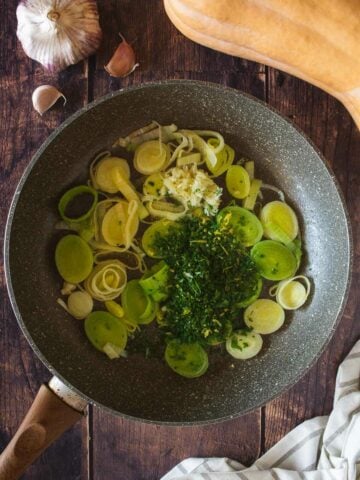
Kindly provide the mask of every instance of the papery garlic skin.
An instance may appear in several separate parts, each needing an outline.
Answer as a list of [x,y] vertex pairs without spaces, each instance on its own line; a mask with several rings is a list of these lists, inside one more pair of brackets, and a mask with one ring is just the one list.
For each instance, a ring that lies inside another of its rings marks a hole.
[[37,87],[34,91],[32,95],[32,101],[34,109],[41,115],[51,108],[59,99],[59,98],[63,98],[65,106],[66,100],[64,95],[58,90],[54,87],[50,85],[44,85]]
[[102,35],[96,1],[92,0],[22,0],[19,4],[16,11],[18,22],[17,35],[26,54],[31,58],[39,62],[51,71],[61,71],[71,64],[75,64],[94,53],[99,47]]
[[139,65],[139,63],[135,63],[135,53],[132,47],[126,40],[120,32],[119,34],[122,40],[113,54],[107,65],[104,68],[110,76],[117,77],[125,77],[132,73]]

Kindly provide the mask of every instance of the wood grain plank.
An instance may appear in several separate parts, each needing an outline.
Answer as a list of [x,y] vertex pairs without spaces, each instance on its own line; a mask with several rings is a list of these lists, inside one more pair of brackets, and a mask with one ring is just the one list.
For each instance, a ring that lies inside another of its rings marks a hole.
[[260,426],[260,416],[256,412],[232,421],[203,427],[164,427],[126,420],[109,415],[94,409],[93,460],[93,480],[111,480],[117,475],[128,480],[157,480],[180,461],[189,457],[216,456],[236,459],[246,464],[251,464],[256,458],[259,452]]
[[[130,0],[115,1],[105,0],[101,5],[102,25],[106,25],[104,43],[97,56],[93,81],[93,99],[105,94],[105,93],[136,84],[159,80],[184,78],[216,82],[244,90],[260,98],[265,100],[265,68],[261,65],[224,55],[192,43],[176,31],[165,15],[161,0],[131,2]],[[198,427],[174,428],[144,424],[107,415],[94,408],[93,439],[93,479],[110,480],[121,473],[121,477],[128,480],[157,479],[179,461],[189,456],[207,456],[216,455],[233,457],[249,465],[259,454],[261,422],[259,410],[236,420],[212,426]],[[118,44],[117,30],[121,32],[134,47],[140,67],[131,75],[123,79],[110,78],[103,68]]]
[[[166,79],[189,78],[226,84],[235,88],[243,89],[261,99],[265,99],[265,67],[261,65],[241,59],[222,54],[196,44],[187,39],[179,33],[167,18],[161,0],[155,0],[148,2],[141,0],[134,2],[127,0],[118,1],[110,0],[105,0],[99,5],[104,33],[103,43],[96,57],[96,74],[93,79],[94,85],[94,98],[130,85]],[[131,76],[120,79],[111,77],[102,69],[108,61],[119,42],[118,31],[122,33],[133,46],[136,53],[136,58],[140,65]]]
[[322,91],[295,78],[269,68],[268,81],[268,102],[291,119],[309,136],[331,165],[339,182],[345,196],[352,224],[355,244],[353,279],[347,306],[334,336],[329,345],[318,361],[302,379],[291,389],[265,407],[264,438],[263,450],[267,450],[299,423],[314,416],[328,414],[332,408],[336,372],[339,364],[354,343],[360,337],[360,305],[358,293],[360,259],[359,250],[360,232],[359,228],[360,206],[356,200],[359,196],[360,171],[358,161],[360,153],[360,136],[350,117],[340,103]]
[[[87,82],[85,65],[81,64],[70,68],[65,72],[55,75],[46,74],[41,66],[26,57],[16,37],[16,19],[15,14],[16,2],[0,0],[1,23],[0,62],[1,67],[0,88],[0,102],[1,106],[0,119],[0,179],[1,183],[0,222],[4,226],[12,195],[23,171],[36,150],[51,132],[66,118],[84,104],[87,98]],[[31,403],[41,383],[49,379],[51,375],[35,356],[21,332],[12,311],[6,292],[2,257],[0,264],[0,296],[1,300],[0,345],[0,452],[4,448],[14,433]],[[83,422],[68,432],[51,447],[28,471],[23,478],[27,480],[35,479],[39,480],[51,478],[71,480],[88,478],[86,460],[87,440],[87,418]],[[33,89],[40,84],[53,84],[64,92],[68,100],[65,108],[59,105],[41,118],[32,108],[31,97]],[[24,249],[27,243],[30,239],[24,239]],[[0,234],[3,242],[3,227]]]

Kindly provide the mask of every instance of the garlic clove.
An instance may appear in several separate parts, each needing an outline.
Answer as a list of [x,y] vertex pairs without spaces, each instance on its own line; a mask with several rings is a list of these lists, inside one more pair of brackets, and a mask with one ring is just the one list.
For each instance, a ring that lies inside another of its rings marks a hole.
[[44,85],[37,87],[34,91],[32,95],[32,101],[34,109],[41,115],[51,108],[61,97],[64,101],[63,105],[67,104],[66,103],[66,99],[64,95],[58,90],[54,87],[50,85]]
[[17,29],[17,35],[26,54],[31,58],[41,63],[45,68],[55,72],[60,71],[70,65],[78,62],[94,53],[100,45],[102,34],[100,26],[96,0],[20,0],[16,13],[18,22]]
[[135,59],[135,53],[132,47],[126,40],[120,32],[119,34],[122,40],[108,63],[104,68],[111,76],[116,77],[125,77],[132,73],[139,65]]

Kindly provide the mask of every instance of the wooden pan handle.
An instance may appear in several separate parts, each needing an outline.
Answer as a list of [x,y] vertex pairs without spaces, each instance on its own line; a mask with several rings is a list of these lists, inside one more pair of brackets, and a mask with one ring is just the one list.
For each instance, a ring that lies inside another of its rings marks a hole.
[[48,385],[42,385],[39,390],[28,412],[15,435],[0,456],[0,480],[15,480],[19,478],[29,465],[33,463],[48,446],[83,416],[83,411],[79,411],[70,406],[52,391]]

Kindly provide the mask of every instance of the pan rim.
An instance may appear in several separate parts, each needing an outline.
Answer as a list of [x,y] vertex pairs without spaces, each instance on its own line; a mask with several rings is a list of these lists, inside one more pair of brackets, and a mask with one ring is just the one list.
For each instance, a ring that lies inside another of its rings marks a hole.
[[[168,426],[187,426],[208,425],[222,422],[240,417],[263,406],[289,390],[314,366],[329,344],[338,326],[347,304],[352,281],[353,261],[353,237],[351,221],[347,208],[344,194],[336,177],[324,155],[307,135],[289,119],[264,101],[238,89],[211,82],[196,80],[176,79],[149,82],[117,90],[99,98],[86,105],[70,116],[49,135],[33,156],[25,169],[15,190],[10,206],[5,227],[4,242],[4,270],[7,289],[13,311],[21,330],[32,349],[40,360],[52,374],[57,377],[66,385],[89,403],[98,407],[108,413],[127,419],[144,423]],[[23,319],[17,304],[11,280],[10,263],[10,243],[12,222],[14,218],[17,204],[23,188],[33,168],[43,153],[56,137],[74,121],[98,105],[114,97],[129,93],[128,92],[166,85],[185,85],[183,84],[201,86],[216,90],[228,91],[246,98],[261,105],[286,122],[300,134],[318,156],[324,165],[336,189],[345,216],[347,231],[348,258],[347,269],[347,279],[344,294],[340,304],[334,324],[318,351],[306,368],[294,377],[291,382],[275,394],[263,401],[238,413],[232,414],[217,418],[197,421],[186,421],[176,422],[144,419],[125,414],[94,400],[79,390],[62,376],[57,371],[42,353],[34,341]]]

